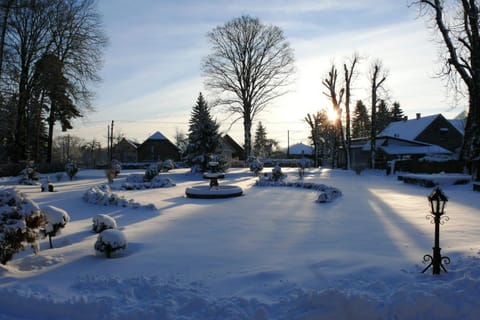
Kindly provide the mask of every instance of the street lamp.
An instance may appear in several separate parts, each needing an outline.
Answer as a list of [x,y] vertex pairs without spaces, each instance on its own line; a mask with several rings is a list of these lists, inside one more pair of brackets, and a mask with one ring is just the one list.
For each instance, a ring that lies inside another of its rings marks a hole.
[[441,189],[437,187],[432,192],[428,197],[431,207],[431,213],[426,218],[430,220],[435,226],[435,235],[433,251],[433,256],[428,254],[423,257],[424,262],[430,262],[427,266],[422,272],[423,273],[427,270],[432,266],[433,274],[440,274],[441,268],[445,272],[447,272],[442,262],[446,264],[450,264],[450,258],[445,256],[443,258],[441,255],[441,249],[439,245],[439,238],[440,224],[443,224],[450,219],[448,216],[444,216],[444,211],[446,203],[448,199]]

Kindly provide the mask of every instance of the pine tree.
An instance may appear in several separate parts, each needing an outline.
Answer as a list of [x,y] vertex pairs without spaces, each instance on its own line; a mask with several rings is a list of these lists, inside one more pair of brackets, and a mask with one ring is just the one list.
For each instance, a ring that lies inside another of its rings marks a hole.
[[361,138],[368,137],[370,133],[370,118],[367,111],[366,107],[361,100],[358,100],[355,107],[353,115],[352,124],[352,138]]
[[388,125],[391,121],[392,117],[389,109],[385,101],[384,99],[380,100],[378,105],[377,107],[376,128],[376,132],[377,134],[384,130]]
[[208,163],[211,157],[220,146],[219,126],[211,116],[209,107],[201,92],[197,99],[196,105],[193,108],[189,123],[188,144],[185,153],[185,161],[191,166],[199,170],[204,171],[208,170]]
[[255,132],[254,142],[253,147],[253,151],[255,156],[260,158],[264,158],[269,155],[268,154],[268,141],[267,136],[266,129],[263,125],[262,122],[259,122]]
[[392,106],[391,113],[391,121],[393,122],[400,121],[404,119],[404,113],[400,106],[400,103],[398,102],[394,102]]

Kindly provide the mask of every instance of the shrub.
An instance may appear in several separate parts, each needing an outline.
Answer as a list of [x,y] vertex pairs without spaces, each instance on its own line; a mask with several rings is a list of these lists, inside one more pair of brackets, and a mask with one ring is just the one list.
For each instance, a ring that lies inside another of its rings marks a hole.
[[64,210],[50,205],[47,205],[41,209],[46,221],[43,231],[44,236],[48,236],[49,240],[50,248],[53,248],[52,238],[60,234],[61,234],[61,229],[63,229],[70,220],[68,213]]
[[117,251],[126,249],[127,243],[126,237],[122,231],[114,229],[108,229],[101,232],[98,237],[94,246],[95,250],[96,250],[105,254],[107,258],[111,258],[111,254]]
[[68,162],[65,166],[65,170],[71,181],[74,178],[78,171],[78,169],[77,165],[73,162]]
[[97,214],[92,220],[92,230],[96,233],[100,233],[105,230],[108,229],[117,229],[117,225],[115,219],[107,215],[103,214]]
[[5,264],[12,259],[13,255],[18,252],[24,250],[26,243],[30,244],[36,254],[39,250],[38,245],[38,241],[40,237],[40,227],[44,225],[45,221],[40,209],[36,203],[15,189],[11,188],[9,189],[0,189],[0,263]]
[[20,172],[20,178],[19,182],[20,184],[33,185],[37,184],[37,183],[39,179],[38,173],[35,168],[34,163],[33,161],[28,161],[25,168]]
[[257,176],[263,169],[263,162],[254,157],[253,157],[249,159],[249,165],[250,171],[254,173]]
[[167,172],[175,168],[175,164],[173,160],[169,159],[168,159],[162,162],[162,170],[163,172]]
[[113,172],[114,173],[114,177],[117,177],[120,173],[122,168],[121,163],[119,160],[113,159],[111,163],[110,168]]
[[274,168],[272,170],[272,180],[274,181],[278,181],[284,178],[285,176],[282,171],[280,166],[277,163]]
[[144,179],[144,181],[148,181],[147,182],[151,181],[154,177],[158,175],[159,171],[159,164],[157,163],[151,163],[147,168],[145,172]]
[[41,192],[54,192],[54,186],[50,183],[50,179],[48,177],[47,180],[42,183],[41,186]]

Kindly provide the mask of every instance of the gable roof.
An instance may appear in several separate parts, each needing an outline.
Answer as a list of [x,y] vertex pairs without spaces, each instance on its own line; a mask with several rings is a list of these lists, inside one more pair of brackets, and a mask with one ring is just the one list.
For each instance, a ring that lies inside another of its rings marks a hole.
[[416,119],[407,120],[403,120],[390,123],[378,136],[388,136],[408,140],[415,140],[433,121],[439,117],[443,117],[440,113],[435,115],[427,116]]
[[244,159],[244,148],[237,143],[230,135],[226,134],[221,137],[221,143],[222,143],[224,147],[226,147],[230,148],[234,155],[239,157],[239,159]]
[[447,120],[463,135],[464,135],[466,123],[466,119],[450,119],[452,120]]
[[146,139],[148,140],[168,140],[163,134],[158,131],[155,132],[155,133],[150,136],[150,137]]

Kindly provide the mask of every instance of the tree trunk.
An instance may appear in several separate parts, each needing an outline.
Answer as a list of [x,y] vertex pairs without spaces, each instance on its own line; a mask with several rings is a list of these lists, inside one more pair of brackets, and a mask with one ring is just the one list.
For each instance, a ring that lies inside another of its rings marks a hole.
[[244,145],[245,151],[244,149],[245,155],[245,160],[248,160],[251,154],[251,121],[249,118],[245,117],[244,120]]
[[49,125],[48,130],[47,152],[47,160],[46,162],[50,164],[52,160],[52,156],[53,138],[53,132],[55,121],[55,106],[54,102],[52,102],[50,108],[50,112],[48,122]]

